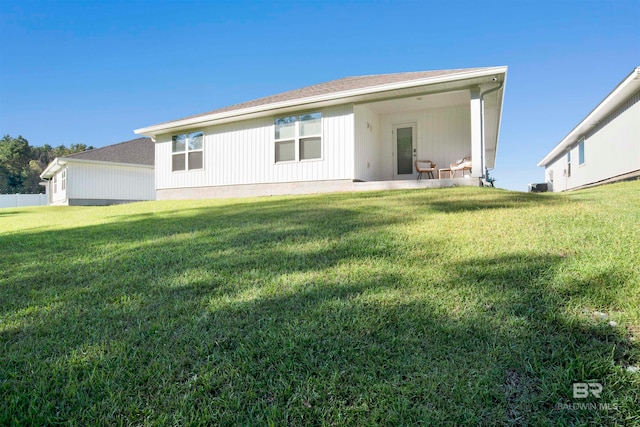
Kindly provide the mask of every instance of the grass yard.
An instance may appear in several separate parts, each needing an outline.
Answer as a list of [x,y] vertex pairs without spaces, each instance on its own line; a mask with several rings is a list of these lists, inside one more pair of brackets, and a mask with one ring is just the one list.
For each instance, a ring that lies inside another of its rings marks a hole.
[[[640,425],[640,347],[640,182],[629,182],[566,194],[527,194],[494,189],[462,188],[212,201],[153,202],[107,207],[47,207],[2,209],[0,215],[0,425],[272,425],[276,426],[453,425]],[[602,384],[601,396],[573,397],[573,383],[593,381]]]

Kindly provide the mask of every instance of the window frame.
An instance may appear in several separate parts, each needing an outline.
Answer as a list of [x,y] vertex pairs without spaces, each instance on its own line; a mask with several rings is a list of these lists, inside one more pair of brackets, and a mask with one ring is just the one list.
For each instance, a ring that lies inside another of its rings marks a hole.
[[578,145],[578,165],[581,166],[585,164],[585,138],[583,137],[579,140]]
[[571,149],[570,149],[568,150],[567,151],[567,172],[566,174],[567,178],[571,177]]
[[[182,173],[194,171],[201,171],[205,169],[205,159],[204,155],[205,137],[205,132],[202,130],[196,130],[194,131],[190,131],[177,134],[171,136],[171,169],[172,173]],[[201,153],[201,166],[197,168],[190,168],[190,153]],[[190,148],[190,143],[192,135],[201,134],[201,143],[200,148]],[[184,169],[174,169],[174,158],[177,156],[184,156]],[[184,149],[180,150],[175,150],[175,143],[177,138],[183,136],[184,136],[183,145],[184,143]]]
[[64,169],[61,174],[61,191],[65,191],[66,189],[66,169]]
[[[272,134],[274,138],[273,149],[273,160],[276,165],[303,162],[307,162],[322,161],[324,157],[323,130],[323,116],[322,111],[312,111],[314,112],[298,113],[273,118],[274,129]],[[319,132],[311,134],[302,135],[303,117],[308,116],[313,116],[318,115],[319,125]],[[318,139],[320,144],[319,153],[319,157],[306,158],[302,158],[304,150],[302,146],[305,141]],[[277,138],[279,120],[293,119],[293,136]],[[278,160],[278,145],[289,142],[293,142],[294,146],[294,154],[293,159],[283,160]]]

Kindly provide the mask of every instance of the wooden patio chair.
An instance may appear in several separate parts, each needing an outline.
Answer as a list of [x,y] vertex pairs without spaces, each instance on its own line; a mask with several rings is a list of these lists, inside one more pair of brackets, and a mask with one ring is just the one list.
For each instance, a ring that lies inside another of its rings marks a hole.
[[436,164],[428,160],[417,160],[414,162],[417,175],[417,180],[423,179],[422,178],[423,173],[426,173],[429,178],[434,178],[433,173],[436,169]]

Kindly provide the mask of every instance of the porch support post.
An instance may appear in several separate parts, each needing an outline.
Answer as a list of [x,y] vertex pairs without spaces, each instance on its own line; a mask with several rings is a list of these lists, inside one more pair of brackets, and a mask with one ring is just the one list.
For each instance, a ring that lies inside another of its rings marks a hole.
[[483,166],[483,161],[484,155],[483,151],[482,130],[482,114],[480,88],[478,87],[470,89],[470,115],[471,137],[471,145],[472,167],[471,176],[474,177],[480,178],[484,175]]

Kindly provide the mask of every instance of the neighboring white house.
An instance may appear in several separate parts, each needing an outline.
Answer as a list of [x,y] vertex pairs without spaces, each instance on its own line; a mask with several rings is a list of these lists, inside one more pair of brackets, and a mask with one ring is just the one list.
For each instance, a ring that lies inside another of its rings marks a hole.
[[105,205],[155,199],[154,172],[154,142],[148,138],[139,138],[133,140],[57,158],[51,162],[40,176],[46,183],[46,192],[49,198],[49,203],[55,205]]
[[330,191],[348,191],[367,181],[415,180],[414,161],[427,159],[437,163],[439,169],[444,169],[461,157],[472,156],[472,169],[466,178],[422,180],[422,186],[479,185],[486,169],[494,168],[507,67],[491,67],[350,77],[307,87],[136,130],[135,133],[150,136],[156,141],[156,186],[158,199],[183,198],[230,197],[257,195],[307,193]]
[[538,163],[538,167],[545,167],[545,178],[550,191],[562,191],[587,187],[640,176],[640,67],[637,67],[590,113]]

